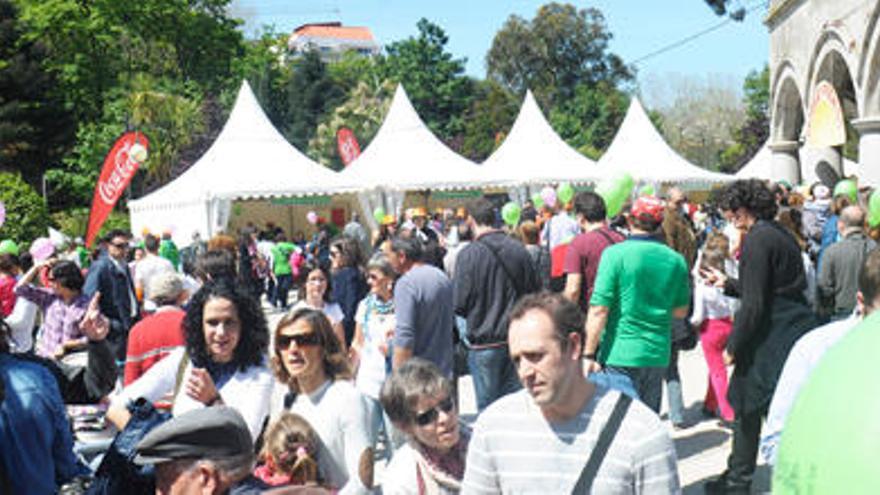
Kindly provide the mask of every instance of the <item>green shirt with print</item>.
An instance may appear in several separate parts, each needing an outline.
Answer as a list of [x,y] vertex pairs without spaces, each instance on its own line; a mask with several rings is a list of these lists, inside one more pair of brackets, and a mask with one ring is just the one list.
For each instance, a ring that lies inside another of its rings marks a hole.
[[590,305],[609,307],[608,320],[602,336],[597,359],[605,365],[633,367],[664,367],[668,365],[670,356],[672,312],[674,308],[683,307],[689,305],[689,282],[686,262],[681,255],[660,242],[647,238],[634,238],[609,247],[602,253]]
[[292,270],[289,260],[292,253],[297,250],[297,246],[295,244],[287,242],[277,242],[271,249],[273,260],[273,272],[276,276],[281,275],[292,275]]

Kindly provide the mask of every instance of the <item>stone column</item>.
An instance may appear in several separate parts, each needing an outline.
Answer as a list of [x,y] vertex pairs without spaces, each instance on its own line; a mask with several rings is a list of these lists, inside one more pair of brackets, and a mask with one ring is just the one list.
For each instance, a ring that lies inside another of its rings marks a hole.
[[860,185],[863,183],[877,187],[880,183],[880,117],[870,117],[853,121],[852,124],[859,133],[860,137],[859,142],[859,173]]
[[799,184],[801,179],[800,161],[798,151],[801,143],[795,141],[775,141],[768,146],[772,152],[771,171],[774,180],[786,180],[792,184]]

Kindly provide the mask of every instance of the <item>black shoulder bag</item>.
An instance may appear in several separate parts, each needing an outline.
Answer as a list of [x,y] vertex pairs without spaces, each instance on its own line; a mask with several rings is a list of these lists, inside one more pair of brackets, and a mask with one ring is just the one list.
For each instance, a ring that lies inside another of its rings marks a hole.
[[631,397],[625,394],[621,393],[607,422],[600,433],[597,442],[572,491],[572,495],[589,494],[591,489],[592,484],[613,440],[617,433],[632,401]]

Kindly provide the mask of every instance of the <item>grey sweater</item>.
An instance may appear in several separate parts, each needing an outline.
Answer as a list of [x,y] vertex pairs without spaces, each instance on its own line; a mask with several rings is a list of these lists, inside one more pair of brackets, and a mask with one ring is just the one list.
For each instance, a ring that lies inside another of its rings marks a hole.
[[821,313],[829,315],[847,315],[853,311],[856,303],[856,294],[858,290],[858,276],[865,258],[870,251],[876,247],[875,242],[867,237],[861,232],[857,231],[849,234],[842,240],[828,247],[823,254],[818,284],[820,298],[818,304]]

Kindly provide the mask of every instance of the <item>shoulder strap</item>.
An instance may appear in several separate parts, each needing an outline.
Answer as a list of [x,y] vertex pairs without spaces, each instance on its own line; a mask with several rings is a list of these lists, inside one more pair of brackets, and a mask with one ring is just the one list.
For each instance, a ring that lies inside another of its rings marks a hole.
[[614,239],[610,236],[601,228],[600,228],[595,231],[598,233],[607,240],[610,245],[612,245],[617,243],[620,242]]
[[621,393],[607,422],[600,433],[597,442],[572,491],[572,495],[590,493],[591,487],[599,468],[600,467],[615,436],[632,401],[632,397]]
[[517,278],[513,276],[508,267],[504,262],[495,248],[481,239],[475,241],[489,250],[494,257],[496,261],[501,267],[508,278],[513,285],[515,291],[518,297],[523,294]]
[[177,370],[174,391],[172,399],[172,404],[176,399],[180,390],[186,368],[189,362],[189,357],[187,348],[185,349],[179,365]]

